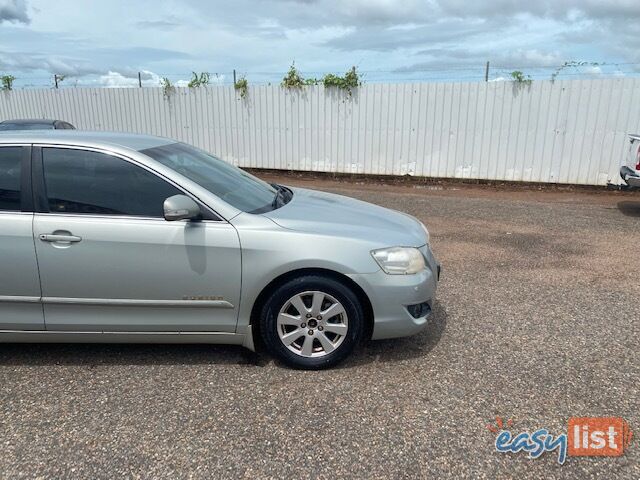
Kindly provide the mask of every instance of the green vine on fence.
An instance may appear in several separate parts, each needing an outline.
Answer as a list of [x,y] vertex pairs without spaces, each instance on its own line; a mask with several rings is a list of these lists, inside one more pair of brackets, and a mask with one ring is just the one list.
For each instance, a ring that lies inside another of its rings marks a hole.
[[310,78],[304,78],[300,72],[295,68],[295,62],[293,62],[289,70],[281,82],[281,86],[288,89],[300,89],[305,86],[322,84],[326,88],[338,88],[347,91],[350,96],[353,90],[362,84],[361,75],[354,66],[342,76],[334,74],[326,74],[322,79]]
[[173,84],[167,77],[163,77],[160,81],[160,85],[162,88],[164,97],[168,99],[175,91],[175,87]]
[[[351,96],[354,89],[362,85],[362,76],[357,70],[355,66],[350,69],[343,75],[331,74],[327,74],[320,79],[314,78],[305,78],[297,69],[294,61],[280,83],[282,87],[288,89],[301,89],[306,86],[322,84],[326,89],[333,88],[337,88],[345,91]],[[198,73],[193,70],[191,79],[188,83],[188,88],[196,88],[209,85],[211,78],[211,74],[207,72],[202,72]],[[239,94],[242,99],[246,98],[248,94],[248,81],[244,75],[234,81],[233,87]],[[162,77],[160,83],[164,97],[168,99],[176,90],[176,86],[166,77]]]
[[523,85],[530,86],[532,82],[532,78],[528,75],[524,76],[526,75],[521,71],[517,70],[512,72],[511,71],[510,75],[514,82],[518,85]]
[[241,76],[240,78],[235,81],[234,86],[235,90],[239,92],[240,96],[242,99],[246,98],[246,97],[248,93],[248,82],[245,76]]
[[298,89],[308,85],[316,85],[320,82],[316,79],[312,78],[305,79],[301,74],[295,67],[295,62],[293,62],[290,67],[289,71],[287,73],[282,79],[281,86],[288,89]]
[[197,88],[203,86],[207,86],[210,82],[210,73],[206,72],[202,72],[199,74],[194,71],[192,73],[192,77],[188,84],[188,88]]
[[5,74],[1,76],[0,77],[0,90],[5,91],[9,91],[13,89],[13,84],[16,79],[13,75],[9,75]]
[[326,74],[322,81],[325,88],[336,87],[347,91],[349,95],[352,95],[352,90],[356,88],[362,84],[361,75],[357,71],[354,65],[350,70],[346,72],[344,76],[340,76],[333,74]]

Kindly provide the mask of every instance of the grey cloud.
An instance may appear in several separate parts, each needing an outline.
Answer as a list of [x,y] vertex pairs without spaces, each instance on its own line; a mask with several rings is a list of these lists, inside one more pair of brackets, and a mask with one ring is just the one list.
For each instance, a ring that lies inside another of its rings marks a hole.
[[[587,56],[600,55],[607,57],[621,56],[631,62],[640,61],[640,31],[636,19],[640,17],[640,0],[562,0],[548,1],[497,0],[489,2],[470,2],[466,0],[449,0],[400,3],[405,8],[394,13],[388,12],[385,26],[375,22],[362,24],[347,14],[357,12],[364,6],[357,0],[352,0],[335,9],[336,22],[351,25],[349,32],[327,41],[322,45],[342,51],[392,52],[402,50],[409,51],[421,48],[423,55],[427,47],[433,49],[444,48],[447,52],[432,52],[431,57],[399,69],[406,72],[435,65],[476,63],[490,57],[505,65],[550,66],[571,58],[569,50],[587,52]],[[520,41],[531,32],[531,25],[537,21],[549,22],[549,29],[555,33],[545,37],[543,30],[531,44]],[[370,2],[370,7],[379,13],[384,12],[385,0]],[[476,48],[484,43],[492,45],[492,50]],[[494,47],[501,43],[505,44],[507,51]],[[556,45],[564,51],[558,51],[548,45]],[[455,48],[466,44],[471,48]],[[327,0],[322,5],[329,5]]]
[[601,41],[606,44],[608,49],[612,52],[619,55],[627,61],[637,63],[634,67],[635,71],[640,71],[640,26],[635,22],[620,22],[612,25],[611,30],[615,32],[616,38],[616,42],[607,42],[611,38],[604,35],[601,36]]
[[74,59],[43,55],[26,52],[6,52],[0,51],[0,69],[13,72],[27,72],[44,71],[53,74],[57,74],[69,76],[79,76],[102,73],[104,70],[98,68],[86,62]]
[[425,24],[409,28],[382,28],[368,27],[358,28],[344,35],[332,39],[324,43],[325,46],[347,51],[357,50],[384,51],[391,51],[401,48],[408,48],[438,43],[444,43],[464,39],[468,40],[478,35],[484,34],[491,29],[491,22],[487,20],[473,22],[451,19],[450,21]]
[[526,0],[495,0],[488,2],[460,0],[446,0],[436,2],[438,10],[443,14],[462,18],[494,16],[512,16],[522,14],[528,14],[539,17],[565,18],[574,13],[580,13],[588,17],[600,19],[607,18],[627,18],[640,15],[640,2],[633,0],[540,0],[536,1]]
[[[23,47],[18,50],[0,49],[0,69],[8,71],[17,76],[21,73],[27,73],[30,77],[35,72],[42,72],[78,77],[89,75],[104,74],[111,70],[120,71],[124,68],[132,71],[131,77],[137,77],[137,71],[147,70],[149,64],[186,60],[191,58],[190,54],[175,50],[150,47],[94,48],[90,41],[70,38],[63,34],[31,32],[20,27],[7,27],[0,30],[0,45],[4,46],[10,43],[10,39],[16,39],[15,44]],[[72,55],[59,55],[55,53],[60,50],[72,52]],[[36,50],[40,44],[41,50]]]
[[[258,2],[254,0],[182,0],[180,10],[164,8],[150,9],[151,15],[141,13],[114,27],[114,36],[135,28],[133,47],[116,47],[107,42],[99,42],[81,29],[60,25],[60,32],[40,31],[20,25],[3,24],[0,30],[0,48],[38,61],[39,69],[115,72],[127,78],[135,78],[138,69],[168,73],[243,67],[250,71],[271,71],[274,65],[288,65],[293,57],[309,68],[319,70],[335,69],[337,64],[365,61],[363,68],[394,69],[408,72],[445,65],[476,66],[489,59],[494,64],[540,66],[560,64],[567,60],[602,60],[640,62],[640,0],[495,0],[486,2],[462,0],[265,0]],[[38,13],[20,0],[0,0],[0,10],[7,21],[4,7],[25,7],[20,11]],[[155,47],[151,35],[163,30],[166,48]],[[187,47],[184,42],[185,25],[192,29],[195,44]],[[0,51],[0,61],[13,66],[22,64],[14,58],[10,62]],[[31,60],[24,60],[25,68],[33,68]],[[115,6],[111,16],[118,15]]]
[[173,28],[177,27],[181,25],[178,21],[164,20],[153,20],[151,21],[144,21],[136,22],[137,27],[152,29],[164,29]]
[[276,19],[282,27],[290,29],[302,29],[341,26],[375,25],[386,26],[426,21],[433,17],[434,11],[430,2],[422,0],[404,0],[395,2],[390,0],[269,0],[258,2],[247,0],[236,0],[232,4],[220,0],[207,2],[196,0],[184,0],[207,21],[213,21],[219,24],[237,27],[241,25],[246,29],[251,29],[265,19]]
[[138,79],[138,73],[140,73],[141,80],[149,80],[154,78],[154,74],[150,71],[137,69],[132,67],[121,67],[119,68],[112,68],[108,69],[110,73],[115,73],[122,76],[123,78],[132,79]]
[[149,71],[142,71],[140,74],[140,76],[143,81],[146,80],[152,80],[155,78],[155,74]]
[[111,66],[107,67],[97,67],[95,63],[79,58],[73,58],[51,55],[44,55],[31,52],[8,52],[0,51],[0,70],[12,72],[44,72],[72,77],[81,77],[89,75],[101,75],[111,71],[115,71],[128,78],[137,78],[138,71],[142,72],[143,80],[150,78],[143,67],[118,66],[119,61],[124,57],[131,61],[132,56],[123,55],[129,50],[135,55],[150,61],[150,59],[185,58],[189,56],[180,52],[158,49],[134,48],[122,51],[115,49],[105,49],[104,53],[98,49],[94,50],[102,59],[101,64]]
[[29,24],[31,22],[27,12],[26,0],[0,0],[0,24],[4,22],[9,22]]
[[103,61],[110,63],[116,63],[124,57],[141,61],[152,62],[180,59],[187,59],[192,58],[190,54],[185,52],[169,49],[149,47],[125,47],[121,48],[100,48],[91,50],[96,54],[103,57]]
[[581,29],[569,31],[557,40],[574,45],[593,46],[608,56],[618,56],[623,58],[628,62],[640,63],[640,25],[637,21],[640,16],[640,2],[633,2],[633,5],[619,5],[617,9],[609,10],[599,18],[590,19]]
[[567,31],[558,36],[557,40],[566,44],[587,44],[592,43],[595,41],[605,40],[608,30],[601,25],[592,25],[583,29]]
[[156,29],[168,29],[177,27],[185,24],[185,22],[180,20],[176,16],[172,15],[167,17],[153,20],[145,20],[136,22],[135,25],[141,28]]
[[[509,34],[517,38],[520,32],[526,32],[532,19],[550,20],[566,26],[567,34],[581,35],[585,44],[593,43],[588,39],[592,33],[603,33],[607,51],[614,52],[614,45],[623,45],[616,33],[640,17],[640,0],[496,0],[488,2],[461,0],[408,0],[396,2],[385,0],[319,0],[315,1],[280,0],[261,3],[265,8],[254,13],[268,16],[270,10],[284,27],[291,28],[330,26],[350,27],[350,32],[327,41],[322,45],[343,51],[358,50],[362,51],[385,52],[429,45],[437,46],[453,41],[459,43],[476,42],[478,36],[485,34],[488,40]],[[640,44],[640,36],[629,39],[634,50]],[[627,49],[616,49],[628,53]],[[289,8],[282,9],[283,4]]]
[[43,60],[44,69],[50,72],[67,76],[82,76],[84,75],[101,73],[104,70],[82,61],[81,62],[55,57],[51,57]]
[[31,20],[27,12],[27,2],[24,0],[0,0],[0,23],[5,22],[23,23],[27,24],[31,22]]
[[432,10],[430,2],[423,2],[416,0],[406,0],[399,2],[393,2],[385,0],[352,0],[334,2],[332,13],[334,12],[345,20],[356,23],[384,25],[402,24],[416,22],[428,19]]
[[276,40],[283,40],[288,38],[283,28],[279,27],[258,27],[252,30],[251,35],[257,38],[269,39]]
[[291,3],[310,4],[315,4],[320,2],[320,0],[275,0],[284,3]]
[[247,0],[237,0],[231,4],[220,0],[216,1],[184,0],[194,9],[211,20],[236,26],[244,23],[250,25],[256,18],[276,18],[286,28],[299,28],[329,26],[385,26],[430,23],[436,19],[470,19],[505,18],[526,15],[542,18],[568,19],[576,14],[599,21],[607,19],[632,19],[640,16],[640,3],[636,0],[503,0],[481,1],[457,0],[269,0],[258,2]]
[[455,66],[480,68],[484,61],[490,61],[492,66],[496,68],[533,68],[556,67],[563,64],[568,59],[563,55],[557,52],[544,52],[536,50],[514,50],[498,53],[487,50],[474,50],[455,48],[434,48],[420,51],[419,55],[429,57],[426,60],[395,69],[395,73],[408,73],[433,70]]
[[107,71],[114,74],[119,75],[124,78],[138,80],[138,74],[140,74],[140,79],[143,81],[153,80],[157,79],[158,75],[153,72],[147,70],[141,69],[143,70],[130,67],[125,67],[121,68],[111,68]]

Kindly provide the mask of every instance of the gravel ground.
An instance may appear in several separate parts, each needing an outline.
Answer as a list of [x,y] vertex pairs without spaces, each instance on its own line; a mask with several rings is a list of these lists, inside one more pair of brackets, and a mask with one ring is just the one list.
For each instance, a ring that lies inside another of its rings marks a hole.
[[569,416],[622,416],[639,431],[640,346],[638,300],[640,293],[640,194],[515,191],[457,186],[396,186],[285,178],[282,182],[342,193],[413,214],[430,226],[434,251],[445,267],[432,322],[428,329],[414,338],[369,343],[338,369],[315,373],[294,371],[238,347],[119,345],[0,345],[0,478],[335,478],[429,478],[592,477],[640,478],[638,434],[623,458],[570,458],[560,467],[553,452],[531,461],[525,454],[497,454],[493,448],[494,435],[485,427],[497,416],[513,420],[513,432],[547,427],[555,435],[566,431]]

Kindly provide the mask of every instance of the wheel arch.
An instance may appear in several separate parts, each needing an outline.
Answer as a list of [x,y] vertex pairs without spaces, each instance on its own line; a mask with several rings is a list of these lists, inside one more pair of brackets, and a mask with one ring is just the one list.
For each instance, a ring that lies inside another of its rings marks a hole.
[[318,268],[300,268],[282,274],[274,279],[262,289],[254,302],[251,312],[250,321],[255,344],[258,345],[261,343],[259,315],[269,295],[278,287],[291,279],[307,275],[319,275],[331,278],[342,283],[353,291],[357,297],[363,310],[365,325],[365,330],[363,338],[370,339],[372,335],[374,322],[373,309],[371,302],[364,290],[355,281],[343,274],[330,269]]

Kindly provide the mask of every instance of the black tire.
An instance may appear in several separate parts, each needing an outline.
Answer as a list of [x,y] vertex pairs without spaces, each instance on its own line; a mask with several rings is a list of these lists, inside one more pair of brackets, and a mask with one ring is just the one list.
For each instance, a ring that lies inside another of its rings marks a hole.
[[[339,281],[332,278],[319,275],[304,275],[290,280],[275,289],[265,303],[260,315],[260,333],[265,346],[269,353],[289,366],[297,369],[316,370],[333,367],[345,359],[362,339],[364,332],[364,316],[362,307],[357,297],[349,287]],[[348,329],[342,341],[334,350],[319,357],[305,357],[290,350],[279,337],[277,319],[280,310],[293,296],[308,291],[317,291],[330,295],[342,305],[348,319]]]

